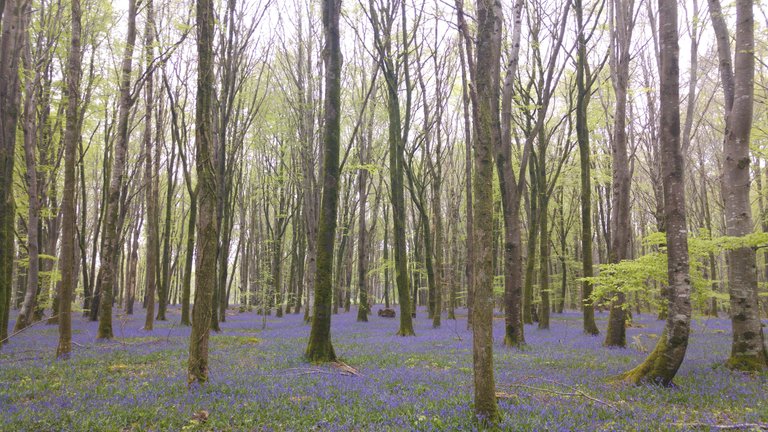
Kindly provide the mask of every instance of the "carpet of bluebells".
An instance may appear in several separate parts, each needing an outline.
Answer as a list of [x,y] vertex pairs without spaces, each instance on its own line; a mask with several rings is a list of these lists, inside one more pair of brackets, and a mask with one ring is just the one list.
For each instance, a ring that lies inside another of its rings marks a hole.
[[[420,311],[415,327],[417,337],[396,337],[398,320],[372,316],[369,323],[356,323],[356,311],[333,316],[332,335],[337,355],[357,371],[331,365],[313,366],[303,360],[309,329],[301,314],[267,318],[264,330],[261,315],[229,311],[221,332],[212,335],[209,384],[187,388],[186,367],[189,328],[178,326],[180,311],[171,307],[167,321],[157,323],[153,332],[142,331],[144,315],[115,316],[115,340],[107,343],[94,342],[97,324],[76,316],[73,321],[74,353],[69,361],[54,361],[58,328],[40,323],[13,338],[0,351],[0,431],[161,431],[198,430],[235,431],[424,431],[477,430],[472,411],[471,336],[462,313],[457,321],[444,319],[441,329],[433,329],[424,311]],[[605,349],[601,338],[582,334],[580,313],[569,312],[553,316],[551,331],[526,326],[527,347],[513,350],[502,346],[503,317],[495,317],[495,366],[502,430],[708,430],[707,425],[768,422],[768,376],[735,373],[722,366],[730,350],[730,325],[728,319],[695,319],[686,360],[678,374],[675,388],[618,386],[607,379],[638,364],[654,344],[664,324],[651,315],[635,316],[634,325],[628,329],[628,349]],[[604,331],[606,316],[598,313],[599,326]]]

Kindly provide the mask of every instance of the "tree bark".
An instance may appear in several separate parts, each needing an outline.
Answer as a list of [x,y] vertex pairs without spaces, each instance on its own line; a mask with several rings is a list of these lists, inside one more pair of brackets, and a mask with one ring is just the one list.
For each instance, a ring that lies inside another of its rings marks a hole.
[[[634,0],[610,0],[612,7],[608,8],[611,12],[612,34],[610,48],[610,63],[612,83],[616,99],[616,106],[611,143],[612,160],[611,227],[611,239],[608,262],[617,263],[628,258],[631,230],[625,228],[631,224],[630,201],[631,172],[628,151],[628,142],[626,128],[631,40],[634,23]],[[626,346],[626,326],[625,293],[617,292],[611,306],[604,345],[622,347]]]
[[216,287],[218,232],[216,213],[217,200],[213,148],[213,114],[212,107],[214,92],[213,50],[214,28],[213,0],[197,0],[196,7],[198,70],[195,123],[196,160],[198,203],[197,227],[195,296],[192,327],[190,338],[188,369],[188,384],[202,383],[208,380],[208,365],[209,335],[212,317],[212,294]]
[[325,67],[325,89],[324,110],[325,124],[323,132],[324,155],[323,160],[323,185],[317,239],[317,263],[315,281],[314,315],[306,355],[307,359],[312,362],[324,362],[336,360],[336,355],[332,345],[330,332],[331,316],[331,303],[333,291],[333,264],[334,244],[337,219],[338,191],[340,179],[339,156],[340,148],[341,92],[341,78],[342,58],[340,42],[339,23],[341,0],[323,0],[323,24],[325,39],[324,63]]
[[[751,233],[753,228],[750,194],[750,160],[749,147],[753,116],[754,71],[755,59],[753,2],[749,0],[737,0],[736,5],[736,27],[735,56],[732,72],[728,66],[730,55],[727,45],[728,39],[727,31],[720,22],[722,17],[718,0],[709,0],[710,10],[717,39],[722,78],[726,102],[726,127],[724,145],[723,180],[724,212],[726,224],[726,235],[734,237],[742,237]],[[727,362],[729,367],[739,370],[768,370],[768,350],[765,344],[760,316],[756,275],[756,254],[753,248],[746,246],[729,251],[728,276],[733,335],[731,355]],[[729,98],[728,91],[732,81],[733,93]]]
[[117,140],[114,152],[114,160],[112,165],[106,207],[106,216],[103,237],[104,246],[101,252],[101,265],[99,273],[99,279],[101,290],[98,315],[99,319],[99,325],[97,339],[109,339],[113,338],[112,319],[113,289],[116,283],[117,271],[117,259],[120,251],[119,238],[119,215],[120,197],[123,186],[128,142],[128,130],[129,114],[133,101],[131,94],[132,59],[136,36],[136,0],[129,0],[128,21],[128,26],[122,62],[120,84],[120,102],[117,132]]
[[[588,107],[591,95],[591,85],[594,78],[587,76],[588,68],[586,38],[584,33],[583,12],[582,0],[574,0],[578,32],[577,66],[576,73],[577,94],[576,105],[576,128],[580,159],[580,172],[581,236],[582,258],[582,277],[587,278],[594,276],[593,263],[592,194],[590,150],[588,118]],[[582,281],[582,298],[583,332],[590,335],[599,335],[599,330],[595,321],[593,302],[591,296],[593,287],[590,282]]]
[[17,125],[20,105],[19,55],[27,25],[26,15],[32,2],[27,0],[6,0],[4,8],[0,41],[0,239],[0,310],[0,340],[6,340],[10,311],[10,304],[13,280],[15,204],[13,194],[13,183]]
[[502,15],[500,2],[496,0],[477,0],[477,66],[475,82],[477,96],[474,108],[477,121],[477,141],[475,147],[473,190],[475,261],[472,288],[474,297],[473,314],[473,354],[475,402],[475,414],[484,422],[495,422],[498,417],[493,366],[493,345],[492,328],[494,299],[493,292],[493,265],[492,258],[493,226],[493,151],[500,139],[499,98]]
[[145,278],[146,313],[145,318],[144,330],[149,331],[153,330],[155,309],[155,299],[159,278],[159,195],[158,179],[159,173],[159,160],[155,160],[155,147],[160,146],[158,142],[153,142],[154,87],[154,74],[151,68],[154,55],[154,31],[153,27],[154,23],[153,0],[147,0],[146,6],[147,10],[145,29],[145,66],[148,70],[145,78],[144,89],[145,106],[143,139],[144,153],[144,183],[147,213],[146,273]]
[[76,225],[75,202],[75,191],[77,184],[75,169],[77,153],[77,146],[80,136],[78,106],[80,99],[80,87],[82,56],[81,49],[81,11],[80,0],[72,0],[70,4],[71,12],[71,41],[67,59],[66,92],[67,97],[66,120],[66,128],[64,134],[64,185],[62,203],[61,261],[60,266],[62,279],[59,294],[58,324],[59,338],[56,354],[57,358],[66,358],[70,356],[72,343],[71,314],[72,294],[76,285],[76,276],[75,235]]
[[664,187],[665,224],[667,228],[668,284],[667,297],[669,312],[664,330],[655,348],[642,364],[620,377],[634,384],[649,383],[667,386],[671,384],[686,353],[690,329],[691,311],[690,296],[691,288],[688,251],[684,172],[684,160],[680,143],[679,82],[679,55],[677,21],[677,6],[675,0],[659,0],[659,38],[661,46],[660,79],[660,110],[661,150]]

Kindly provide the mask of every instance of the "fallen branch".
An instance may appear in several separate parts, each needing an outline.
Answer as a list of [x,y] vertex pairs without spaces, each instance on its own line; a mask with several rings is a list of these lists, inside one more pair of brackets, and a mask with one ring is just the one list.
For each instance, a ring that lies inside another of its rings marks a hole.
[[511,384],[510,387],[517,388],[522,388],[542,392],[553,394],[558,396],[571,397],[580,396],[599,404],[604,405],[611,408],[616,411],[620,411],[618,407],[610,403],[597,398],[590,395],[578,389],[571,387],[571,392],[565,392],[538,387],[530,386],[522,384]]
[[725,424],[714,424],[708,423],[696,422],[694,423],[678,423],[677,426],[689,428],[695,428],[725,430],[751,430],[756,429],[764,431],[768,431],[768,423],[747,423]]
[[[2,344],[6,342],[15,336],[36,325],[40,323],[41,322],[45,322],[48,320],[44,320],[43,319],[36,321],[29,325],[13,333],[4,339],[0,340],[0,344]],[[53,319],[58,317],[59,315],[57,314],[47,319]]]
[[333,367],[341,371],[343,375],[345,374],[353,376],[361,376],[360,372],[354,368],[347,364],[341,361],[337,361],[331,363]]

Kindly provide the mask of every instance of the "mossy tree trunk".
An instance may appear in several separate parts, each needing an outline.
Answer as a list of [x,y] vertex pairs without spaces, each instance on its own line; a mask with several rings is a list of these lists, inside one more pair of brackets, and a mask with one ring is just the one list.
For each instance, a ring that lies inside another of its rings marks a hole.
[[[632,174],[628,152],[628,141],[626,129],[631,40],[635,20],[633,16],[634,12],[634,0],[610,0],[609,9],[611,27],[610,60],[611,79],[616,99],[613,132],[611,143],[612,162],[611,225],[611,240],[608,259],[609,263],[617,263],[629,257],[629,251],[631,230],[625,228],[631,224],[630,199],[630,190]],[[617,292],[611,305],[606,333],[605,346],[626,347],[626,326],[625,293]]]
[[208,380],[208,360],[209,338],[212,316],[212,296],[216,286],[218,231],[216,212],[217,203],[213,140],[213,115],[212,106],[214,93],[213,86],[214,81],[213,60],[214,17],[212,0],[197,0],[196,8],[198,69],[195,122],[196,162],[196,170],[198,178],[198,194],[197,238],[195,272],[195,296],[188,362],[188,383],[202,383]]
[[325,123],[323,133],[324,156],[323,161],[323,183],[317,239],[317,265],[315,279],[314,313],[306,356],[310,362],[326,362],[336,360],[336,355],[332,346],[330,330],[333,287],[333,260],[340,175],[339,163],[340,143],[341,95],[341,78],[342,58],[340,42],[339,23],[341,0],[323,0],[322,16],[325,39],[324,63],[325,67],[325,88],[324,111]]
[[677,5],[675,0],[659,0],[659,39],[661,47],[660,78],[660,138],[665,210],[664,218],[667,229],[668,279],[667,299],[669,312],[664,330],[655,348],[642,364],[619,377],[633,384],[648,383],[670,386],[685,356],[690,331],[691,309],[690,297],[691,289],[688,252],[684,172],[684,159],[680,143],[679,85],[679,55],[677,21]]
[[75,191],[77,184],[75,169],[77,154],[77,146],[80,136],[80,125],[78,111],[78,107],[80,99],[80,86],[82,57],[81,48],[81,11],[80,0],[72,0],[70,4],[71,16],[71,41],[67,58],[66,93],[67,97],[66,118],[66,126],[64,134],[64,184],[62,200],[62,206],[61,261],[60,266],[62,279],[59,292],[58,313],[59,339],[56,354],[57,358],[69,358],[72,344],[71,313],[72,294],[76,285],[76,269],[75,238],[76,224],[75,201]]
[[[395,278],[400,306],[400,327],[397,334],[403,336],[415,336],[411,314],[410,284],[408,270],[406,243],[406,212],[404,192],[404,142],[407,137],[410,126],[411,94],[412,86],[410,82],[408,59],[409,41],[405,11],[405,2],[401,2],[402,15],[401,19],[403,43],[402,51],[399,56],[393,50],[390,32],[394,32],[394,24],[397,12],[396,8],[383,9],[370,0],[370,16],[374,31],[375,46],[379,57],[379,65],[385,79],[387,94],[389,164],[394,245]],[[405,121],[401,120],[401,109],[399,95],[399,70],[404,72],[407,95],[405,111]],[[387,13],[387,16],[378,16],[382,13]]]
[[[753,228],[750,194],[750,139],[753,116],[754,71],[755,59],[753,0],[737,0],[736,5],[736,23],[735,56],[732,64],[729,42],[729,36],[719,0],[709,0],[710,13],[718,44],[721,78],[725,95],[726,109],[726,124],[723,165],[723,189],[726,232],[727,236],[740,237],[750,234]],[[728,366],[740,370],[768,370],[768,356],[760,317],[756,271],[756,251],[748,246],[730,251],[728,262],[728,277],[733,335],[731,355],[727,362]]]
[[8,327],[13,279],[15,204],[13,196],[13,184],[17,126],[20,106],[19,53],[26,30],[27,22],[26,18],[31,2],[26,0],[5,0],[2,15],[2,34],[0,38],[0,252],[0,314],[0,340],[6,340],[8,336]]
[[[589,103],[591,96],[591,88],[595,78],[589,71],[582,0],[574,0],[574,6],[578,36],[576,75],[577,94],[576,103],[576,129],[580,160],[580,171],[581,237],[582,259],[582,277],[587,278],[594,276],[593,261],[592,198],[591,171],[589,132],[587,113]],[[593,287],[590,282],[582,281],[582,297],[583,332],[590,335],[599,335],[599,330],[595,321],[593,302],[591,296]]]
[[14,328],[14,333],[31,325],[34,319],[34,312],[37,306],[37,296],[39,288],[40,264],[41,229],[40,211],[41,213],[40,184],[38,176],[37,151],[36,153],[38,137],[37,97],[40,90],[41,80],[41,69],[32,64],[31,42],[27,36],[21,46],[23,53],[19,53],[23,58],[25,77],[24,105],[22,125],[26,171],[24,176],[28,192],[27,242],[28,261],[26,283],[23,299]]
[[184,258],[184,269],[182,274],[181,291],[181,325],[191,326],[190,315],[191,281],[197,224],[197,207],[198,197],[197,188],[193,181],[189,167],[185,145],[187,141],[185,117],[177,105],[178,99],[171,89],[166,75],[163,75],[163,82],[170,105],[172,141],[178,148],[178,154],[181,162],[184,181],[189,197],[190,204]]
[[493,231],[493,152],[501,137],[499,117],[500,112],[499,99],[502,14],[500,2],[493,0],[477,0],[477,28],[475,86],[476,95],[474,107],[477,124],[477,141],[475,147],[473,190],[475,261],[472,291],[474,296],[473,315],[473,326],[474,406],[476,415],[484,422],[493,422],[498,419],[493,364],[493,341],[492,328],[494,299],[493,290],[493,258],[492,253]]
[[107,198],[103,237],[103,247],[101,253],[101,265],[99,273],[99,279],[101,290],[99,302],[98,317],[99,325],[96,339],[109,339],[113,338],[112,319],[113,289],[117,279],[117,261],[121,247],[119,243],[119,215],[120,197],[124,182],[124,176],[129,133],[128,129],[129,115],[133,101],[131,93],[132,58],[136,37],[136,0],[129,0],[128,25],[121,69],[120,88],[120,100],[117,130],[117,138],[114,151],[114,159],[111,169]]

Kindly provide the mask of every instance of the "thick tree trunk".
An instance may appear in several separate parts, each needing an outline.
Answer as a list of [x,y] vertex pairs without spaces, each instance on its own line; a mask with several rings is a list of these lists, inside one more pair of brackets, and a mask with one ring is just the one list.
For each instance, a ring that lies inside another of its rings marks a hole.
[[665,224],[667,228],[668,280],[669,287],[668,292],[669,313],[664,330],[655,348],[645,361],[634,369],[622,375],[622,379],[635,384],[647,383],[670,386],[685,356],[690,331],[691,309],[690,298],[691,286],[690,282],[685,200],[684,159],[680,144],[679,83],[679,57],[677,19],[677,8],[675,0],[659,0],[659,28],[661,47],[660,84],[660,116],[662,171],[664,184]]
[[0,252],[0,324],[0,340],[6,340],[8,327],[13,279],[15,204],[13,196],[13,184],[16,141],[16,130],[20,109],[19,53],[26,33],[27,21],[26,17],[31,3],[27,0],[6,0],[4,7],[2,25],[2,34],[0,38]]
[[218,228],[216,218],[216,186],[213,149],[212,110],[214,91],[213,53],[214,23],[213,2],[209,0],[197,0],[196,7],[198,70],[195,123],[196,161],[196,168],[198,179],[198,201],[197,231],[198,235],[196,268],[195,293],[192,328],[190,339],[188,367],[188,384],[205,382],[208,378],[208,361],[209,337],[212,315],[212,293],[216,288],[216,277],[218,237]]
[[475,175],[473,183],[474,200],[473,204],[474,222],[475,262],[472,289],[474,297],[473,314],[473,364],[474,368],[475,414],[485,422],[493,422],[498,418],[493,365],[493,345],[492,328],[494,299],[493,292],[493,266],[492,257],[493,225],[493,150],[501,138],[499,118],[499,94],[502,16],[500,2],[492,0],[477,0],[477,65],[475,84],[477,96],[474,108],[478,123],[476,129],[478,133],[475,149]]
[[338,191],[340,180],[339,155],[340,151],[341,91],[341,78],[342,58],[340,42],[339,23],[341,0],[323,0],[323,23],[325,38],[325,91],[324,108],[325,124],[323,132],[324,155],[323,160],[323,185],[317,239],[317,264],[315,282],[314,314],[306,356],[309,361],[316,362],[334,361],[336,357],[332,344],[330,331],[331,317],[331,300],[333,289],[333,262],[334,244],[337,219]]
[[[751,233],[753,229],[750,195],[750,138],[753,118],[754,66],[754,31],[753,2],[749,0],[737,0],[736,5],[736,27],[735,56],[733,74],[733,91],[732,108],[726,115],[726,127],[724,147],[723,178],[724,212],[727,236],[742,237]],[[728,275],[733,335],[731,355],[727,363],[729,367],[740,370],[768,370],[768,352],[766,348],[760,316],[756,275],[756,254],[753,248],[746,246],[730,251]],[[718,1],[710,0],[710,6]],[[725,60],[721,56],[721,68]],[[724,89],[728,85],[724,79]]]
[[[608,262],[617,263],[628,258],[631,230],[626,228],[631,225],[630,200],[631,173],[628,151],[628,142],[626,128],[631,39],[634,22],[634,2],[630,0],[611,0],[611,21],[613,29],[611,43],[610,67],[613,87],[616,98],[616,107],[611,144],[612,158],[611,228],[611,239]],[[617,291],[616,298],[611,305],[604,345],[622,347],[626,346],[626,325],[625,294]]]
[[[522,31],[522,22],[523,0],[517,0],[514,5],[512,39],[501,101],[501,139],[496,150],[496,169],[499,180],[499,188],[501,192],[501,202],[504,218],[504,344],[508,346],[517,346],[525,344],[522,310],[522,281],[522,258],[520,250],[520,186],[522,182],[516,180],[512,167],[512,101],[514,90],[514,84],[520,59],[520,39]],[[525,172],[527,153],[518,169],[521,174]]]
[[[24,152],[26,167],[25,177],[28,193],[27,244],[28,262],[26,284],[26,288],[23,301],[20,308],[14,328],[14,333],[21,330],[32,324],[39,286],[41,227],[40,213],[42,204],[40,198],[40,185],[38,179],[36,150],[38,138],[37,96],[40,84],[40,72],[38,71],[33,74],[28,69],[25,86],[24,113],[22,125],[24,140]],[[33,68],[30,45],[31,41],[25,41],[23,49],[26,68]]]

